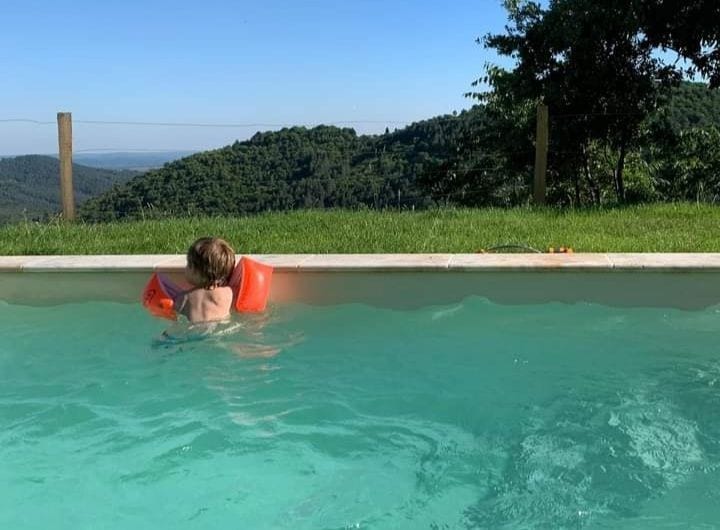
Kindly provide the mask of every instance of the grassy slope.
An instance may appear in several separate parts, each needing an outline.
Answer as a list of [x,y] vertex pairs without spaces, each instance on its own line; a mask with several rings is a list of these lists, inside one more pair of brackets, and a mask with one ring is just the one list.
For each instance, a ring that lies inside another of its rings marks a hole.
[[680,204],[643,206],[604,210],[569,211],[526,209],[435,210],[422,212],[304,211],[265,214],[246,218],[197,218],[101,224],[22,223],[0,227],[0,255],[49,254],[183,253],[192,240],[202,235],[215,235],[227,238],[240,253],[472,252],[500,243],[524,243],[543,250],[550,246],[570,245],[578,252],[701,252],[720,251],[720,208],[704,205]]

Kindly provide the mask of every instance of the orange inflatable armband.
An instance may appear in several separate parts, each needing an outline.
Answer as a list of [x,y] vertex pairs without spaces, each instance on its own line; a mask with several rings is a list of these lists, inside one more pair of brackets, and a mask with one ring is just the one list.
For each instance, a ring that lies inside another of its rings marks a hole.
[[235,290],[235,309],[239,312],[261,312],[265,310],[271,286],[273,267],[253,260],[246,257],[242,257],[235,270],[231,278],[230,284]]
[[143,305],[153,316],[174,320],[178,319],[174,308],[174,300],[168,292],[173,290],[167,288],[166,283],[156,272],[151,277],[144,289],[142,296]]
[[[265,310],[270,291],[273,267],[253,260],[243,256],[236,266],[230,279],[229,284],[234,293],[234,309],[239,312],[261,312]],[[153,316],[173,320],[177,320],[177,314],[174,308],[174,299],[182,293],[182,289],[158,273],[154,273],[150,278],[142,294],[142,304]]]

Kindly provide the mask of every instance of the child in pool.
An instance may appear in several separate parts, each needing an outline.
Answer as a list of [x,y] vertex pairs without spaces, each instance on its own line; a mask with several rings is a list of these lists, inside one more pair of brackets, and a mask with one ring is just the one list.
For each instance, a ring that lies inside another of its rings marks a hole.
[[192,288],[177,296],[174,304],[177,312],[185,316],[193,324],[200,323],[215,322],[229,319],[233,300],[233,289],[228,285],[235,266],[235,255],[233,250],[226,241],[218,238],[211,238],[207,237],[198,239],[190,247],[187,253],[187,263],[185,271],[185,275]]

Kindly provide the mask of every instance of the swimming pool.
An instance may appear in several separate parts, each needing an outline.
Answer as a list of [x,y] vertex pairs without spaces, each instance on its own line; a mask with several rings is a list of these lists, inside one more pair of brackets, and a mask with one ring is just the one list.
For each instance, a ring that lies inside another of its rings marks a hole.
[[[630,528],[717,525],[720,520],[720,362],[717,343],[720,308],[711,298],[715,287],[703,273],[569,274],[465,278],[466,294],[454,288],[461,278],[425,273],[374,275],[378,288],[369,293],[364,277],[338,274],[296,277],[318,287],[340,282],[361,299],[342,302],[326,292],[312,300],[276,301],[268,317],[243,319],[239,330],[207,340],[158,341],[165,323],[150,319],[138,305],[93,298],[91,286],[98,278],[59,274],[53,282],[33,281],[49,297],[56,284],[87,286],[86,300],[21,300],[7,289],[0,311],[0,528],[487,528],[546,527]],[[627,286],[636,285],[633,303]]]

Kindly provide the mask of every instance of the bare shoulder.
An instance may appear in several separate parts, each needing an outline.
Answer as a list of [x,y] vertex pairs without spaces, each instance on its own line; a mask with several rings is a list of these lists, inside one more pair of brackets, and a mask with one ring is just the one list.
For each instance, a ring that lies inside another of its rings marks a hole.
[[219,287],[213,290],[214,295],[216,296],[218,300],[223,301],[228,300],[232,300],[234,296],[234,291],[231,287],[227,286],[222,286],[224,287]]

